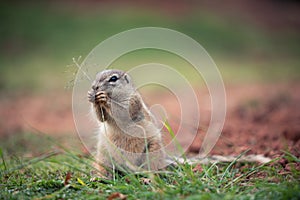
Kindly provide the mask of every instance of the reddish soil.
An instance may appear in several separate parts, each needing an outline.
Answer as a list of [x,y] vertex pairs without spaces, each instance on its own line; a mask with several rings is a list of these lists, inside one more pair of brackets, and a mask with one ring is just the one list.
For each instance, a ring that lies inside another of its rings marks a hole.
[[[226,88],[227,98],[227,112],[226,121],[220,138],[211,154],[230,155],[237,155],[250,148],[249,154],[261,154],[273,158],[283,154],[282,150],[289,151],[299,158],[300,154],[300,84],[269,84],[234,86],[229,86]],[[54,136],[65,134],[70,134],[74,137],[76,137],[72,115],[71,98],[71,92],[62,94],[51,94],[40,96],[32,96],[26,95],[11,97],[0,98],[0,114],[2,117],[0,121],[0,140],[5,140],[8,136],[29,130],[33,131],[32,127]],[[200,127],[197,132],[197,136],[192,145],[190,146],[189,151],[194,153],[199,151],[202,139],[205,135],[205,130],[209,123],[210,115],[209,102],[209,97],[207,91],[203,89],[199,92],[201,108],[201,117]],[[176,111],[172,112],[172,106],[174,105],[168,97],[160,96],[155,102],[168,102],[169,108],[166,110],[170,111],[169,116],[176,116]],[[170,117],[170,123],[176,132],[176,118]],[[183,141],[191,140],[194,135],[187,133]]]
[[[276,85],[264,85],[246,86],[240,87],[236,86],[227,88],[227,115],[221,137],[212,152],[214,154],[229,155],[231,154],[236,155],[250,148],[249,154],[261,154],[273,158],[281,154],[283,150],[289,151],[299,158],[300,154],[300,84],[280,85]],[[194,152],[199,150],[201,143],[197,139],[190,148],[190,151]],[[201,129],[198,133],[198,137],[202,138],[205,133]]]
[[73,122],[72,113],[72,104],[71,93],[64,93],[60,94],[54,93],[46,95],[33,96],[24,94],[20,95],[4,97],[0,100],[0,115],[4,116],[0,122],[0,136],[9,136],[9,135],[22,132],[26,130],[31,130],[34,128],[48,134],[52,135],[69,133],[75,131],[75,127]]

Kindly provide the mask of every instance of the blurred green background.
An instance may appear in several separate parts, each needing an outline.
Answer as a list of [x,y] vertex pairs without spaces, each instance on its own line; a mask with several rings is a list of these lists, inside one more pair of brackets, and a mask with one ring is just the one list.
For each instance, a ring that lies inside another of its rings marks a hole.
[[[295,1],[230,1],[225,4],[212,1],[127,1],[78,1],[13,1],[9,3],[1,3],[0,12],[1,25],[0,30],[0,88],[1,96],[25,91],[31,93],[47,93],[51,91],[63,90],[72,78],[74,70],[72,66],[72,58],[84,57],[99,43],[109,37],[122,31],[137,27],[154,26],[170,28],[184,33],[198,41],[207,51],[215,61],[221,72],[226,84],[234,84],[258,82],[276,82],[297,81],[300,77],[300,61],[299,57],[300,47],[300,19],[299,4]],[[144,54],[138,53],[127,60],[132,60],[140,56],[150,57],[157,60],[172,60],[172,56],[159,56],[163,54],[154,51],[150,54]]]

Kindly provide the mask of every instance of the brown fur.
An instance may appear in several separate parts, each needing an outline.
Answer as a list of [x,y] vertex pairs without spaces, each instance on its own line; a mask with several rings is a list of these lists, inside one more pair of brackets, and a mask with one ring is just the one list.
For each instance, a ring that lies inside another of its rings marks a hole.
[[[158,170],[164,166],[165,155],[160,131],[155,126],[152,122],[152,116],[149,110],[144,103],[140,95],[136,90],[129,77],[126,73],[118,70],[107,70],[98,74],[92,86],[92,90],[88,91],[88,100],[93,104],[93,109],[100,124],[100,126],[96,158],[96,165],[102,177],[111,177],[110,169],[115,168],[122,171],[155,170]],[[111,81],[113,76],[117,76],[117,81]]]

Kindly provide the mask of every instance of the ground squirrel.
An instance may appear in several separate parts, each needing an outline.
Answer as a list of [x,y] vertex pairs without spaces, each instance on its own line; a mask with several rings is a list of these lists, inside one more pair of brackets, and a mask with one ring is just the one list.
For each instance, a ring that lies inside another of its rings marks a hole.
[[130,76],[125,72],[118,70],[105,70],[97,74],[91,88],[88,92],[88,99],[92,105],[92,109],[99,123],[99,132],[96,156],[96,166],[100,172],[100,176],[111,177],[110,169],[116,169],[121,171],[158,170],[165,166],[165,154],[160,130],[155,125],[153,116],[143,101],[140,95],[133,84]]

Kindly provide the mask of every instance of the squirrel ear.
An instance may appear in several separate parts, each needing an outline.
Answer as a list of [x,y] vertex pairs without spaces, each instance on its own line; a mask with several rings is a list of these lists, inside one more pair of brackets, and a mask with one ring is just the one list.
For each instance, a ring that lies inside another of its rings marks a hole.
[[128,84],[130,82],[129,79],[130,79],[128,75],[126,74],[125,73],[124,77]]

